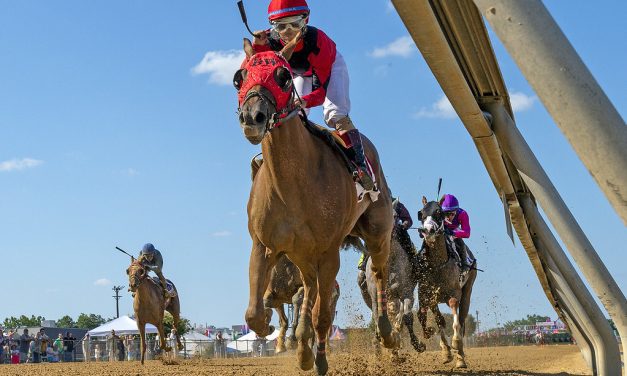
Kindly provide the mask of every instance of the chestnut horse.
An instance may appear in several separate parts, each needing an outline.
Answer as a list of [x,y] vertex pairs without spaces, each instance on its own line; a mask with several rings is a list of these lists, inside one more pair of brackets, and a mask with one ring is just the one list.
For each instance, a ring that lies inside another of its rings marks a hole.
[[[157,327],[159,336],[161,350],[169,351],[173,350],[166,343],[166,336],[163,325],[164,309],[172,315],[175,327],[178,327],[180,316],[180,303],[176,288],[172,282],[168,280],[177,296],[164,298],[163,290],[159,282],[148,276],[148,270],[133,257],[131,264],[126,270],[129,280],[129,290],[134,293],[133,307],[140,335],[141,364],[144,364],[146,346],[145,329],[146,322]],[[183,347],[177,331],[177,339],[178,349],[182,350]]]
[[[463,337],[465,333],[465,320],[468,315],[473,285],[477,276],[476,261],[463,280],[460,281],[460,269],[455,258],[450,256],[456,251],[449,248],[446,238],[443,213],[440,204],[435,201],[427,202],[427,198],[423,196],[422,201],[424,207],[418,214],[418,218],[423,222],[423,226],[419,230],[424,241],[421,251],[421,266],[419,274],[419,308],[418,317],[422,327],[425,338],[430,338],[434,333],[433,328],[427,327],[427,310],[431,309],[439,329],[443,361],[446,363],[452,361],[451,347],[457,351],[456,358],[456,368],[466,368],[465,356],[463,348]],[[453,315],[453,327],[454,333],[449,347],[445,332],[445,320],[438,308],[438,303],[446,303],[450,308]],[[470,258],[475,259],[467,246],[466,251]]]
[[[288,61],[298,40],[298,36],[279,53],[270,51],[254,54],[250,41],[245,38],[244,47],[247,59],[245,67],[236,72],[234,79],[239,101],[239,120],[245,136],[252,144],[261,144],[264,160],[253,182],[247,209],[249,231],[252,241],[249,269],[250,296],[245,318],[249,327],[262,337],[269,334],[263,299],[274,266],[280,255],[285,254],[300,270],[304,288],[304,297],[296,333],[298,344],[298,362],[301,370],[310,370],[315,364],[318,374],[326,374],[328,367],[326,356],[326,338],[331,325],[331,299],[340,262],[339,249],[347,235],[352,234],[364,238],[373,259],[372,269],[377,279],[378,300],[385,302],[385,292],[387,281],[387,263],[393,219],[391,198],[376,150],[369,140],[363,138],[366,154],[372,164],[379,191],[379,199],[373,202],[368,194],[359,202],[352,176],[348,172],[343,156],[336,152],[322,139],[310,133],[292,105],[295,93]],[[392,348],[395,344],[386,304],[380,304],[377,319],[378,330],[385,346]],[[316,359],[308,342],[315,336],[317,344]]]

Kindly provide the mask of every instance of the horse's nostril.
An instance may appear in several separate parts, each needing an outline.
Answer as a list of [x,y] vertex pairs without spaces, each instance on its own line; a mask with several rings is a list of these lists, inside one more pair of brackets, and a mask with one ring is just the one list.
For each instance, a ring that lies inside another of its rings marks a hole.
[[261,124],[265,123],[266,119],[266,115],[265,114],[261,112],[257,112],[254,119],[255,123],[260,124]]
[[244,124],[245,120],[243,111],[242,113],[241,111],[239,114],[239,122],[242,124]]

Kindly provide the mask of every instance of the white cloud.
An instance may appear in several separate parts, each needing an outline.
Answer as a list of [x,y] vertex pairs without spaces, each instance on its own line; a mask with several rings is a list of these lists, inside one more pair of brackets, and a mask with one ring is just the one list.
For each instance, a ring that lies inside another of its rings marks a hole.
[[5,171],[3,172],[17,171],[35,167],[43,163],[43,161],[30,158],[23,158],[21,159],[14,159],[0,162],[0,172]]
[[[438,101],[433,104],[428,108],[424,107],[414,114],[414,117],[419,118],[436,118],[449,119],[456,118],[457,114],[446,96],[442,96]],[[521,112],[530,109],[533,105],[537,98],[534,96],[527,96],[526,94],[518,92],[512,92],[510,95],[510,102],[514,112]]]
[[438,118],[451,119],[456,117],[457,115],[451,104],[446,96],[442,96],[438,101],[433,104],[428,108],[423,108],[413,115],[417,118]]
[[227,237],[231,235],[231,232],[226,230],[222,230],[222,231],[215,232],[212,234],[210,234],[214,237]]
[[109,279],[105,278],[101,278],[95,281],[94,280],[94,285],[99,286],[108,286],[112,284],[112,283]]
[[220,85],[228,85],[232,84],[233,76],[246,56],[243,50],[229,50],[227,51],[210,51],[206,53],[201,62],[192,68],[192,74],[196,75],[205,74],[209,74],[209,83]]
[[532,96],[527,96],[526,94],[519,92],[511,92],[510,95],[510,102],[512,106],[513,112],[520,112],[525,111],[531,108],[538,97]]
[[129,167],[129,168],[122,170],[122,173],[128,176],[132,177],[138,175],[139,173],[138,171],[134,169]]
[[375,58],[381,58],[389,56],[396,56],[407,57],[411,55],[416,49],[414,42],[410,36],[404,36],[399,38],[387,45],[383,47],[379,47],[374,49],[369,55]]

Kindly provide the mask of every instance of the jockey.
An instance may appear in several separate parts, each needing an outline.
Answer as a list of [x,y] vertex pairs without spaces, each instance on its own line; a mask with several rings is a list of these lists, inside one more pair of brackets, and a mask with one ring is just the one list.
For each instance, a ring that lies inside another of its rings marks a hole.
[[138,261],[142,266],[149,270],[153,271],[158,277],[161,283],[163,290],[163,296],[166,297],[167,293],[167,287],[166,280],[162,273],[163,263],[163,259],[161,253],[150,243],[146,243],[142,248],[139,256]]
[[453,244],[461,260],[461,265],[462,273],[468,272],[471,266],[467,264],[466,246],[463,241],[464,238],[469,238],[471,230],[469,223],[469,217],[467,212],[459,207],[458,201],[456,197],[450,194],[445,194],[442,198],[440,202],[445,217],[444,222],[446,228],[448,232],[454,240]]
[[294,39],[301,32],[301,37],[289,61],[295,76],[293,82],[298,94],[294,104],[301,107],[308,113],[310,108],[322,105],[325,124],[336,129],[342,138],[355,154],[354,161],[359,170],[359,178],[365,190],[374,190],[373,178],[369,175],[360,134],[349,117],[350,107],[348,69],[342,56],[336,49],[336,45],[323,31],[308,25],[310,11],[306,0],[271,0],[268,9],[268,16],[272,29],[255,32],[253,47],[256,53],[270,50],[280,51],[284,45]]
[[392,197],[393,202],[395,225],[397,232],[398,240],[401,246],[406,253],[412,265],[412,271],[416,277],[418,270],[417,254],[408,232],[412,225],[413,221],[409,212],[402,202],[397,198]]

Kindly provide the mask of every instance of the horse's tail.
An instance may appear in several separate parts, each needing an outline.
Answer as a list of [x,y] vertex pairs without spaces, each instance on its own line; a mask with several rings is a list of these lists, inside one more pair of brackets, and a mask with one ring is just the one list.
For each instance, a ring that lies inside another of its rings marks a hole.
[[359,252],[363,253],[367,253],[367,248],[365,244],[362,240],[362,239],[356,236],[349,235],[347,236],[346,236],[340,248],[340,250],[347,250],[352,248],[353,249]]

